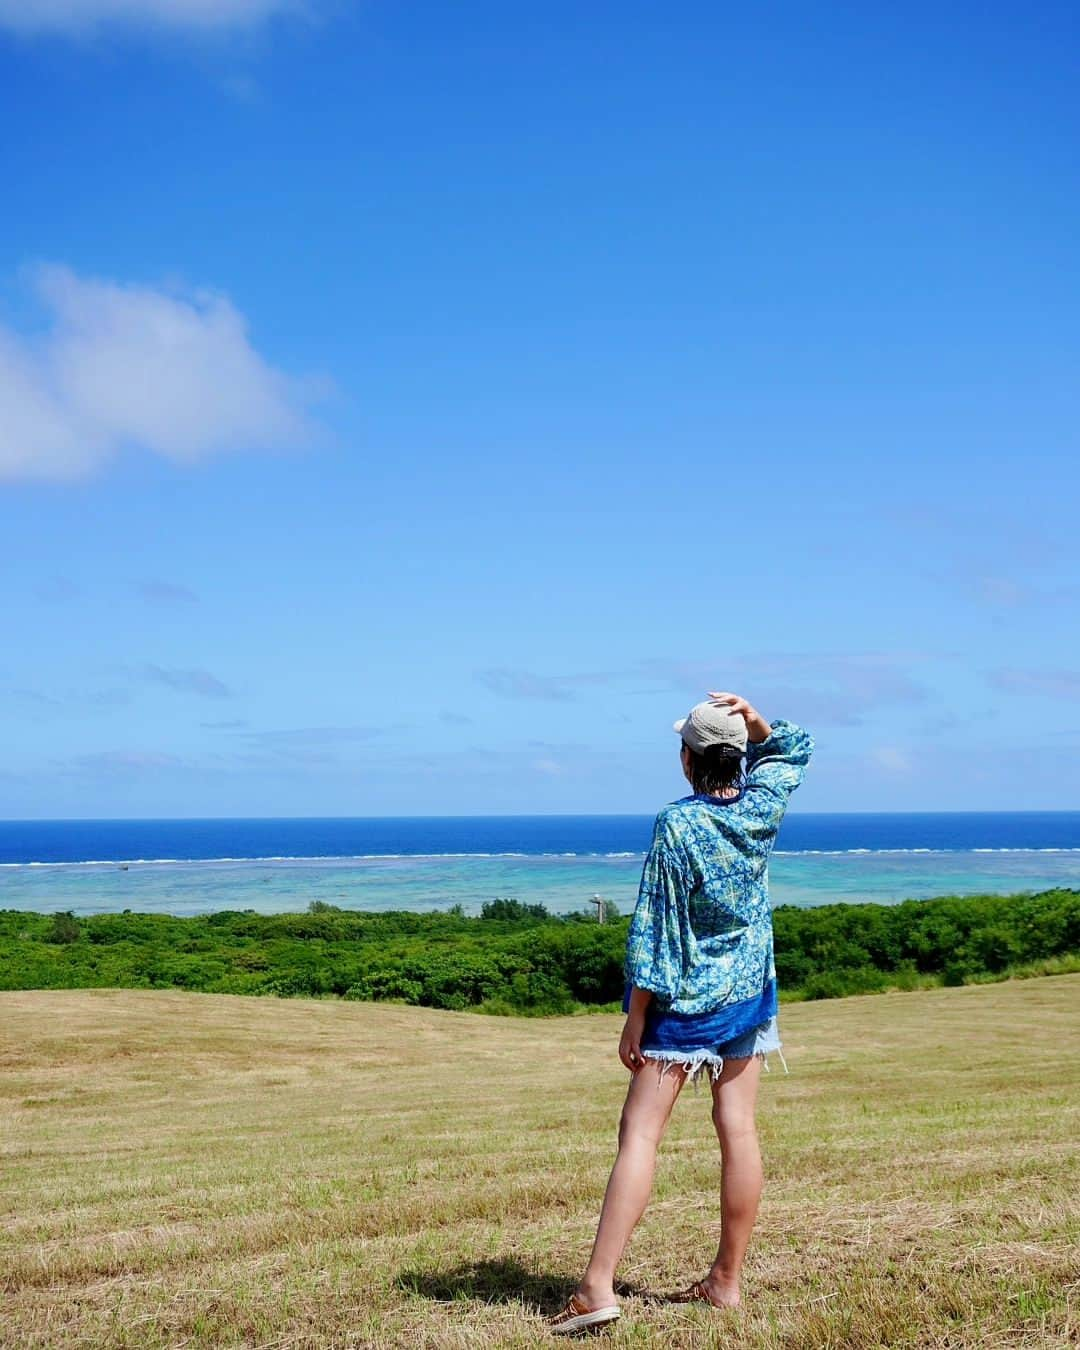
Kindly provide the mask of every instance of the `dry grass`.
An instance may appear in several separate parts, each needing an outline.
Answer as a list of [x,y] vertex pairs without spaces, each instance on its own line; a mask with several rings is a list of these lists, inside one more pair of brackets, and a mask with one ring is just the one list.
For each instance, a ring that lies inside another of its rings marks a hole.
[[[392,1006],[134,991],[0,993],[1,1130],[0,1344],[23,1347],[375,1346],[484,1347],[550,1344],[539,1317],[559,1305],[583,1265],[611,1158],[626,1075],[613,1056],[620,1020],[609,1015],[525,1022]],[[626,1255],[624,1320],[605,1337],[611,1346],[746,1347],[1054,1346],[1080,1343],[1077,1170],[1080,974],[1019,982],[789,1005],[780,1014],[790,1077],[776,1063],[763,1080],[759,1120],[768,1179],[739,1314],[665,1304],[656,1295],[704,1272],[717,1234],[718,1152],[708,1119],[709,1092],[685,1091],[664,1147],[654,1200]]]

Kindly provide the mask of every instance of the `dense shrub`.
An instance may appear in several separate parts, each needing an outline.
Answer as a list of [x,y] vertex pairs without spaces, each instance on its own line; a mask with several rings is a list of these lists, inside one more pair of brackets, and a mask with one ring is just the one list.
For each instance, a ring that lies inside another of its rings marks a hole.
[[53,922],[45,937],[45,941],[56,944],[65,944],[79,941],[81,930],[78,922],[70,912],[56,912],[53,918]]
[[531,923],[544,922],[551,917],[543,904],[525,904],[515,899],[498,897],[494,901],[482,903],[480,916],[481,920],[514,923]]
[[[213,992],[398,1001],[437,1008],[536,1015],[618,1005],[623,993],[622,967],[628,920],[616,918],[600,925],[586,913],[552,917],[543,907],[501,898],[486,904],[479,918],[469,918],[458,905],[446,911],[358,913],[315,901],[307,913],[274,915],[229,911],[185,919],[128,912],[84,917],[0,911],[0,988],[175,987]],[[782,997],[815,999],[932,984],[957,984],[1024,971],[1080,969],[1080,890],[1057,889],[1011,896],[942,897],[893,905],[837,904],[805,909],[785,905],[774,910],[776,965]]]

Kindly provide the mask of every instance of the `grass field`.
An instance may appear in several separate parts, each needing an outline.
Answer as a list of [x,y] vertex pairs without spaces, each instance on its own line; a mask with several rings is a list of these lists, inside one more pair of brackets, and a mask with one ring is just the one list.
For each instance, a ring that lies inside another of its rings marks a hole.
[[[0,993],[2,1211],[0,1342],[5,1346],[374,1346],[487,1347],[551,1344],[540,1317],[560,1306],[587,1256],[627,1079],[614,1054],[621,1019],[607,1015],[527,1021],[382,1005],[142,991]],[[1053,1346],[1080,1343],[1080,974],[783,1006],[780,1019],[790,1076],[775,1057],[762,1081],[759,1122],[768,1181],[745,1275],[743,1308],[735,1313],[665,1304],[659,1295],[704,1273],[717,1237],[719,1154],[709,1120],[709,1090],[685,1089],[663,1148],[654,1200],[626,1255],[623,1321],[603,1338],[612,1346],[747,1347]]]

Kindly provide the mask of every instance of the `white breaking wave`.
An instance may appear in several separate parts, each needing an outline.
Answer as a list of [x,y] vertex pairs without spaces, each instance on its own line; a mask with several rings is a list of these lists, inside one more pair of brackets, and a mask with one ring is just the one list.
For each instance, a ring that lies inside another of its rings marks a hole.
[[[508,851],[500,852],[383,853],[344,855],[278,855],[201,858],[153,858],[74,860],[37,860],[0,863],[0,869],[122,868],[167,866],[200,867],[227,865],[351,864],[384,861],[422,862],[439,860],[566,859],[641,860],[645,857],[644,851],[580,852],[539,852]],[[1000,847],[938,848],[920,847],[774,850],[773,856],[792,857],[825,857],[903,855],[926,855],[955,856],[966,854],[1080,854],[1080,846],[1004,846]]]
[[1006,853],[1080,853],[1080,846],[1031,847],[1027,846],[1003,846],[1001,847],[951,848],[932,849],[928,848],[886,848],[868,849],[864,848],[827,850],[817,849],[795,850],[774,850],[773,856],[842,856],[856,854],[918,854],[959,855],[967,853],[987,854]]
[[350,855],[266,855],[243,857],[122,859],[106,860],[59,860],[0,863],[0,868],[120,867],[171,865],[188,866],[226,864],[245,864],[260,865],[272,863],[344,863],[386,860],[411,860],[458,858],[523,858],[531,856],[579,856],[575,855],[531,855],[520,852],[492,853],[465,853],[420,854],[385,853]]

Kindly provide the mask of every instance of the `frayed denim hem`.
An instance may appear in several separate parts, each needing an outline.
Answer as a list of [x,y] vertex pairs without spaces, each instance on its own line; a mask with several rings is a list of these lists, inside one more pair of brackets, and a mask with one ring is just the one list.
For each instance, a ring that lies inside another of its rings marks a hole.
[[643,1058],[656,1060],[663,1065],[658,1078],[658,1085],[669,1069],[675,1065],[682,1067],[696,1087],[703,1070],[707,1067],[713,1082],[718,1081],[721,1075],[725,1058],[734,1059],[757,1058],[761,1060],[766,1072],[771,1072],[767,1056],[775,1050],[783,1065],[785,1074],[790,1073],[779,1044],[770,1048],[757,1051],[750,1055],[732,1055],[724,1056],[708,1051],[650,1050],[645,1048],[641,1052]]

